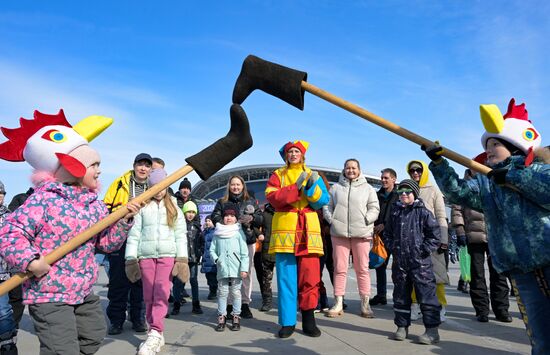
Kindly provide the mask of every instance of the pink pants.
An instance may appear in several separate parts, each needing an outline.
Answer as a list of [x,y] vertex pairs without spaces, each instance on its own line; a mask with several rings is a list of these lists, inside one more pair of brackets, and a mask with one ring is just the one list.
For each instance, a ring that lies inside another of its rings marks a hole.
[[357,278],[358,289],[361,296],[370,296],[371,290],[369,268],[369,254],[371,246],[371,239],[361,238],[332,237],[334,267],[334,296],[344,296],[345,294],[350,252],[351,251],[353,255],[353,264]]
[[142,276],[143,292],[143,296],[146,308],[146,319],[150,328],[162,333],[164,328],[164,319],[168,310],[168,301],[170,293],[172,276],[170,275],[174,265],[174,258],[159,258],[157,259],[142,259],[139,263]]

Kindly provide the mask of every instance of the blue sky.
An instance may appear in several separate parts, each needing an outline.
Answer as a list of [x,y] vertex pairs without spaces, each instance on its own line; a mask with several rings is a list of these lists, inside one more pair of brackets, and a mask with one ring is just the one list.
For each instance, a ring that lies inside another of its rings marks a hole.
[[[233,86],[244,58],[250,54],[307,72],[309,82],[427,138],[438,139],[444,145],[468,157],[481,152],[480,137],[483,131],[479,115],[479,104],[496,103],[504,113],[510,97],[526,102],[530,117],[543,137],[549,132],[550,3],[543,1],[297,1],[147,1],[18,1],[3,1],[0,7],[0,126],[14,128],[20,116],[30,118],[35,109],[52,114],[63,108],[72,125],[93,113],[113,117],[116,122],[91,144],[102,154],[103,187],[131,167],[134,156],[143,151],[166,159],[168,173],[185,164],[185,159],[226,134],[229,127],[229,111]],[[261,92],[254,92],[243,105],[250,121],[255,145],[228,166],[281,162],[277,150],[288,140],[303,139],[312,143],[306,156],[308,164],[339,168],[348,157],[360,159],[364,173],[378,175],[381,168],[394,167],[402,179],[405,175],[404,166],[410,159],[427,159],[416,145],[307,93],[303,112]],[[0,177],[8,191],[7,199],[29,187],[30,167],[25,163],[0,162]],[[189,179],[197,183],[198,175],[192,174]]]

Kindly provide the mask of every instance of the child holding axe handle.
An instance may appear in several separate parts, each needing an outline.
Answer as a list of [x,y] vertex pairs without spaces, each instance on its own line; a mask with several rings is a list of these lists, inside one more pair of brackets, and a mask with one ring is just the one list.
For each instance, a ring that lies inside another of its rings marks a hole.
[[[39,175],[37,190],[20,209],[11,215],[0,230],[0,254],[11,265],[23,271],[0,285],[0,294],[4,294],[14,287],[23,282],[24,302],[31,306],[31,314],[41,346],[41,353],[96,353],[106,332],[106,326],[99,302],[99,298],[91,293],[92,286],[98,276],[93,249],[100,243],[104,249],[113,249],[124,241],[131,225],[130,221],[142,203],[195,169],[202,179],[206,179],[253,145],[249,124],[244,110],[238,105],[231,105],[231,128],[226,136],[186,160],[189,164],[181,168],[122,208],[100,220],[108,214],[105,205],[97,199],[95,191],[99,174],[99,155],[86,144],[112,123],[111,119],[93,116],[72,127],[66,120],[62,110],[58,115],[45,115],[35,111],[35,120],[21,119],[22,128],[1,130],[10,141],[0,144],[0,158],[10,161],[27,161],[34,169],[46,172]],[[124,217],[124,219],[104,232],[101,231]],[[77,326],[77,319],[83,319],[86,326]],[[58,309],[52,312],[44,308],[54,308]],[[49,332],[44,332],[46,323]],[[42,276],[30,279],[33,275]]]
[[[533,354],[550,354],[550,332],[548,326],[550,315],[550,154],[547,149],[538,149],[541,143],[541,136],[529,120],[525,104],[516,105],[513,98],[509,104],[507,113],[503,116],[495,105],[481,105],[481,117],[486,131],[481,138],[481,142],[487,156],[488,165],[493,169],[486,175],[478,174],[470,180],[460,179],[446,160],[441,157],[442,147],[434,144],[423,148],[432,161],[430,168],[439,186],[451,203],[463,205],[484,212],[487,225],[489,248],[494,268],[499,272],[508,273],[512,279],[513,286],[517,291],[519,307],[531,341]],[[511,185],[514,189],[503,187],[504,183]]]

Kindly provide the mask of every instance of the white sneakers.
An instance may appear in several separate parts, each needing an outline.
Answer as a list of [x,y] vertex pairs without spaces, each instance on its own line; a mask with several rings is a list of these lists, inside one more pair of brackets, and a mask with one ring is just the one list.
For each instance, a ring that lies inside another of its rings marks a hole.
[[158,353],[165,344],[164,338],[162,334],[157,331],[153,329],[149,331],[149,332],[146,340],[140,344],[138,351],[138,355],[154,355]]

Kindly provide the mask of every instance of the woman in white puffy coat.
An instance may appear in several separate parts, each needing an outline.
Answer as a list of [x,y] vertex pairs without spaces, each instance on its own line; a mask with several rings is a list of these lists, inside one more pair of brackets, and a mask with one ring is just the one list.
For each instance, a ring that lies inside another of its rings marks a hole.
[[334,289],[335,303],[328,313],[329,318],[343,314],[343,298],[345,293],[350,251],[353,253],[353,265],[356,273],[358,286],[361,299],[361,315],[371,319],[374,315],[369,305],[370,290],[369,257],[373,235],[374,223],[377,219],[379,214],[379,204],[376,191],[367,181],[366,177],[361,173],[359,160],[349,158],[345,163],[343,172],[338,183],[332,186],[330,190],[330,203],[324,207],[324,217],[331,225],[331,232],[333,247],[334,271]]

